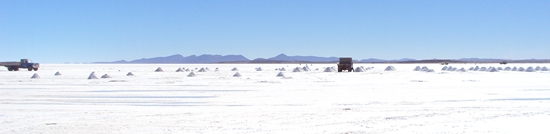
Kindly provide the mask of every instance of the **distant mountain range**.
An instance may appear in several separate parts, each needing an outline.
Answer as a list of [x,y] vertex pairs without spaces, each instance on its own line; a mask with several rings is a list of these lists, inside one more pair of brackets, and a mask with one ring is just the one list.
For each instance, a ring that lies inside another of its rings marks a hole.
[[[179,54],[164,57],[144,58],[130,61],[122,60],[110,62],[94,62],[97,63],[115,63],[119,64],[121,63],[130,64],[134,63],[138,64],[151,64],[158,63],[167,64],[190,63],[333,63],[338,61],[340,57],[329,57],[307,56],[289,56],[284,54],[280,54],[274,57],[268,58],[260,58],[251,60],[241,55],[211,55],[207,54],[196,56],[197,55],[192,55],[185,57]],[[429,63],[452,62],[459,63],[497,63],[505,61],[511,63],[515,62],[518,63],[550,63],[550,59],[535,59],[517,60],[495,59],[468,58],[456,59],[436,59],[418,60],[409,58],[405,58],[396,60],[389,60],[369,58],[370,59],[354,60],[354,62],[363,63]]]

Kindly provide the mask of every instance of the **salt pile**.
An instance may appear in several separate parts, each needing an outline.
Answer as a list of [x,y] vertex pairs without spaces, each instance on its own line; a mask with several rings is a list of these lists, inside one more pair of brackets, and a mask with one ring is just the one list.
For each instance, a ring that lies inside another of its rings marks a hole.
[[516,70],[519,71],[524,71],[526,70],[522,67],[520,67]]
[[448,67],[446,66],[445,66],[440,70],[442,71],[446,71]]
[[502,70],[506,71],[510,71],[511,69],[511,67],[506,67]]
[[33,73],[35,74],[30,78],[33,79],[40,79],[40,77],[37,73]]
[[499,71],[504,69],[502,67],[498,67],[497,70],[499,70]]
[[101,76],[101,78],[113,78],[109,75],[107,74],[103,74],[105,75]]
[[457,72],[467,72],[465,68],[460,68],[462,69],[458,69]]
[[202,68],[197,72],[206,72],[208,71],[204,68]]
[[287,70],[283,67],[284,68],[278,69],[281,71],[285,71]]
[[457,71],[459,69],[455,67],[452,68],[448,70],[451,71]]
[[482,67],[478,70],[481,71],[487,71],[487,68],[486,67]]
[[477,65],[474,69],[474,71],[479,71],[480,69],[479,65],[478,67]]
[[491,67],[488,71],[487,69],[487,72],[500,72],[495,68]]
[[301,69],[303,68],[297,67],[293,69],[293,72],[303,72],[305,70]]
[[471,71],[474,71],[474,67],[471,67],[467,70]]
[[353,71],[356,72],[365,72],[366,70],[362,67],[358,67]]
[[276,77],[284,77],[284,76],[283,72],[281,72],[277,74]]
[[425,71],[428,72],[436,72],[432,69],[427,70],[429,71]]
[[542,67],[541,70],[542,71],[548,71],[550,70],[546,67]]
[[237,72],[232,76],[235,77],[241,77],[241,74]]
[[98,78],[95,74],[95,72],[93,72],[89,75],[88,79],[98,79]]
[[424,72],[428,72],[430,69],[425,66],[423,67],[422,67],[420,71]]
[[458,69],[455,67],[449,66],[449,68],[447,68],[447,71],[456,71]]
[[134,74],[132,72],[128,72],[126,76],[134,76]]
[[540,65],[539,67],[538,65],[535,69],[535,71],[540,71],[541,69]]
[[335,68],[328,67],[327,66],[323,72],[335,72],[337,71],[333,69]]
[[533,67],[529,67],[524,71],[527,72],[536,72],[536,71]]
[[175,71],[178,72],[184,72],[186,70],[181,69],[183,68],[179,68]]
[[256,68],[256,71],[262,71],[264,70],[260,67]]
[[59,71],[57,72],[53,75],[58,76],[62,75]]
[[186,76],[189,77],[195,77],[197,75],[195,73],[191,72]]
[[157,72],[163,72],[163,69],[160,67],[159,67],[154,71]]
[[238,70],[235,66],[232,70],[231,68],[231,71],[238,71]]
[[311,71],[311,70],[308,66],[304,66],[302,69],[305,71]]
[[510,70],[513,71],[517,71],[519,69],[516,67],[514,67]]
[[420,66],[416,66],[413,70],[414,71],[420,71],[421,69],[421,67]]
[[184,71],[188,72],[191,70],[187,69]]
[[383,71],[395,71],[396,70],[393,66],[390,66],[386,67],[387,68]]

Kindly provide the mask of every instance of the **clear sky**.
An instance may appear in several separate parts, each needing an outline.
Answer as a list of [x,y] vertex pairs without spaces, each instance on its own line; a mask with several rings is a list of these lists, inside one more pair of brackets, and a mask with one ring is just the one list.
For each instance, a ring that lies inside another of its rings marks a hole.
[[289,55],[340,56],[350,56],[357,60],[370,58],[389,59],[411,58],[420,59],[445,58],[449,59],[474,57],[481,58],[527,59],[529,58],[550,59],[550,0],[408,0],[273,0],[98,0],[0,0],[0,61],[7,61],[29,58],[41,63],[86,62],[125,60],[131,60],[180,54],[184,56],[206,54],[241,54],[250,59],[272,57],[282,53]]

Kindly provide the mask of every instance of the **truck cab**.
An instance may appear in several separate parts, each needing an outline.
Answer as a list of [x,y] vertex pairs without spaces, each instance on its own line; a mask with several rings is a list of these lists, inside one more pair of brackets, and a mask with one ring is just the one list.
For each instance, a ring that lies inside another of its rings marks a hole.
[[349,72],[353,71],[353,63],[352,58],[340,58],[340,59],[337,65],[338,67],[338,72],[342,72],[342,70],[347,70]]
[[32,63],[32,61],[27,59],[22,59],[20,60],[21,66],[20,68],[28,68],[29,71],[31,71],[31,69],[37,71],[37,70],[40,66],[39,63]]

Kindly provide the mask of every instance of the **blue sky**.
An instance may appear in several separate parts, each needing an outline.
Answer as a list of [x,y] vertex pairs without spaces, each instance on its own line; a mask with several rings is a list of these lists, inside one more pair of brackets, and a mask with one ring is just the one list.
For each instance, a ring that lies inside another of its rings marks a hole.
[[531,58],[550,59],[550,1],[546,0],[537,1],[501,0],[403,0],[396,1],[380,0],[337,1],[333,0],[206,0],[162,0],[158,1],[146,0],[30,0],[22,1],[0,0],[0,61],[28,58],[43,63],[85,62],[129,60],[181,54],[185,56],[205,54],[241,54],[250,59],[272,57],[282,53],[289,55],[342,56],[350,56],[356,59],[378,58],[389,59],[412,58],[416,59],[449,58],[468,58],[473,57],[486,58],[525,59]]

